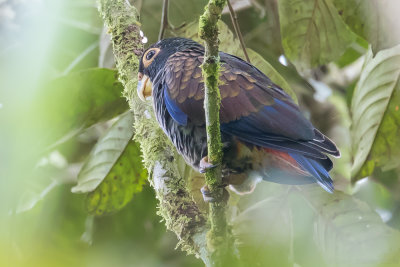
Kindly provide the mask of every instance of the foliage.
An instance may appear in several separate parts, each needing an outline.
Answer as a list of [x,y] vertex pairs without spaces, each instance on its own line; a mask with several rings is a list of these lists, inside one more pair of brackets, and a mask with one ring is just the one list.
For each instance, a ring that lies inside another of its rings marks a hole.
[[117,211],[124,207],[132,198],[134,194],[141,191],[146,178],[146,174],[142,167],[140,151],[137,143],[132,140],[134,132],[133,129],[133,114],[128,111],[115,122],[104,135],[100,138],[80,171],[78,175],[78,184],[72,188],[72,193],[89,193],[86,202],[86,207],[89,212],[96,215],[102,215],[112,213]]
[[375,167],[380,167],[384,169],[392,169],[400,166],[398,159],[400,155],[396,148],[400,146],[400,112],[398,112],[400,103],[399,82],[400,69],[398,68],[400,56],[400,45],[389,49],[380,51],[373,58],[372,51],[368,52],[361,75],[353,94],[352,102],[353,126],[352,131],[354,143],[354,153],[355,157],[352,171],[352,175],[354,179],[360,178],[371,175]]
[[[45,85],[38,95],[35,103],[39,103],[37,109],[37,114],[43,121],[42,127],[48,129],[45,142],[57,141],[69,133],[78,131],[93,125],[99,122],[111,119],[128,109],[126,102],[121,98],[122,86],[117,80],[116,72],[108,69],[93,68],[72,73],[66,75],[55,79]],[[58,115],[63,113],[63,117]]]
[[[61,266],[115,265],[162,266],[203,266],[200,261],[173,249],[178,242],[159,220],[156,197],[148,183],[137,141],[131,140],[136,131],[132,126],[135,119],[130,112],[114,67],[109,38],[98,15],[95,0],[45,1],[41,4],[24,6],[20,1],[7,0],[0,2],[0,29],[5,41],[0,46],[1,78],[0,105],[1,135],[0,178],[0,265]],[[400,213],[400,149],[399,90],[400,58],[398,24],[395,14],[400,8],[396,1],[356,0],[289,0],[245,1],[231,1],[236,10],[251,62],[296,99],[307,116],[340,146],[343,157],[335,162],[332,174],[337,192],[330,195],[313,186],[289,186],[261,182],[253,194],[242,196],[231,194],[228,213],[241,259],[250,266],[398,266],[400,247],[399,221]],[[169,15],[171,26],[167,31],[168,36],[185,36],[197,40],[198,19],[207,1],[170,0]],[[134,1],[141,13],[141,28],[150,44],[157,40],[162,10],[162,0]],[[232,29],[229,14],[225,8],[220,25],[220,50],[242,57],[243,53]],[[202,177],[195,177],[200,180],[189,184],[193,197],[205,213],[195,185],[203,184]],[[193,174],[179,162],[180,173],[192,179]],[[146,110],[142,115],[151,118]],[[165,212],[161,204],[159,213]]]
[[[346,266],[351,263],[351,266],[379,266],[383,263],[396,265],[400,262],[396,254],[400,251],[397,243],[400,237],[400,233],[382,224],[379,216],[364,203],[352,197],[339,192],[332,195],[327,194],[315,187],[307,186],[289,188],[275,184],[272,189],[262,185],[255,190],[254,194],[244,198],[239,204],[241,211],[234,221],[234,230],[240,243],[239,248],[245,256],[245,261],[249,266],[262,265],[266,263],[273,264],[277,266],[291,266],[295,263],[305,266]],[[318,258],[315,254],[319,254]]]
[[337,11],[329,0],[310,0],[304,1],[284,0],[278,2],[283,47],[287,56],[294,64],[300,68],[308,68],[313,67],[327,63],[339,57],[355,39],[355,35],[351,32],[340,18]]

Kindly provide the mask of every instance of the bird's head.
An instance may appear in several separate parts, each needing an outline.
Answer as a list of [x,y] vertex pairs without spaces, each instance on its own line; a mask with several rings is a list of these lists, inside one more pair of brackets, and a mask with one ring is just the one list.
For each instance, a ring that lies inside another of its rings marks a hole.
[[161,40],[154,44],[144,51],[139,63],[138,82],[137,91],[140,99],[144,101],[148,97],[152,95],[153,83],[156,78],[163,69],[166,62],[171,55],[177,52],[191,47],[192,46],[199,46],[199,44],[189,39],[176,37],[178,38],[170,38]]

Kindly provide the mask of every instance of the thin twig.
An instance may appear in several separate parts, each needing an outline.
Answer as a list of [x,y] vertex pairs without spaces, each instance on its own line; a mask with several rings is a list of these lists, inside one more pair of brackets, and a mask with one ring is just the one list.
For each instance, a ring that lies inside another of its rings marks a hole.
[[260,12],[260,18],[263,18],[264,17],[266,12],[264,7],[260,4],[256,1],[258,0],[250,0],[250,2],[253,6],[254,8]]
[[89,54],[100,45],[98,41],[96,41],[93,43],[88,47],[73,60],[64,71],[62,74],[62,75],[66,75],[78,64]]
[[143,3],[143,0],[139,0],[137,1],[135,7],[136,5],[137,10],[139,13],[140,15]]
[[164,33],[165,33],[165,29],[169,27],[168,14],[168,8],[169,0],[164,0],[163,3],[163,8],[162,13],[161,24],[158,39],[159,40],[163,39]]
[[230,13],[231,20],[235,30],[236,34],[239,39],[240,43],[241,46],[247,61],[247,62],[251,63],[248,55],[247,52],[240,29],[238,22],[238,18],[235,12],[230,3],[230,0],[227,0],[227,2]]

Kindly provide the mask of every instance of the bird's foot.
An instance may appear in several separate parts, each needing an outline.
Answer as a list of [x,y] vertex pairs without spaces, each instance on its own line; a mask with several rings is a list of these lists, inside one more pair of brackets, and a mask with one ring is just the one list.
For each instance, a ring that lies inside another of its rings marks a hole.
[[210,169],[214,168],[218,166],[218,164],[214,165],[208,162],[208,158],[207,156],[202,158],[199,164],[199,171],[200,173],[204,173],[209,169]]
[[215,202],[215,197],[214,199],[213,195],[209,189],[207,185],[204,185],[200,190],[203,196],[204,203],[205,202]]
[[[220,201],[220,195],[212,192],[209,189],[207,185],[205,185],[200,189],[203,196],[203,200],[208,203]],[[225,188],[226,185],[222,185],[223,194],[222,197],[222,201],[227,201],[229,197],[229,193]]]

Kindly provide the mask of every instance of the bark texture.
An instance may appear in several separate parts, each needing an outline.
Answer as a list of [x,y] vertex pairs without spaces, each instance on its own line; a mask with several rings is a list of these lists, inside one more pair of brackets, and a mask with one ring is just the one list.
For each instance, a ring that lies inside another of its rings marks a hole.
[[140,101],[136,93],[137,79],[139,60],[143,50],[143,46],[141,41],[139,15],[136,9],[124,0],[99,0],[99,11],[112,38],[113,48],[120,80],[124,86],[124,95],[127,99],[134,114],[135,139],[140,143],[143,154],[143,162],[148,171],[150,183],[154,189],[159,203],[159,213],[163,218],[168,228],[177,234],[181,248],[189,253],[193,253],[201,258],[207,266],[210,266],[210,254],[206,248],[206,234],[209,229],[205,215],[201,212],[192,198],[186,186],[186,181],[178,168],[184,166],[174,147],[164,134],[155,119],[153,109],[150,103]]

